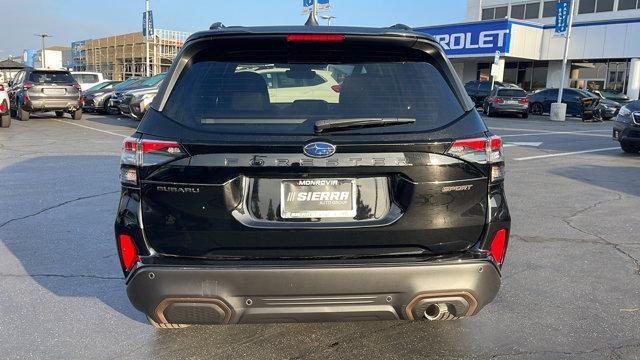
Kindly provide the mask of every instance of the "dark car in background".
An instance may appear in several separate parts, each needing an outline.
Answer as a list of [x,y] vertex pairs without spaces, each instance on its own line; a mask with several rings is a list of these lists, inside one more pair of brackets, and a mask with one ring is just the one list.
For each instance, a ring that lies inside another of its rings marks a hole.
[[475,81],[471,81],[466,83],[464,87],[467,93],[475,103],[476,107],[482,107],[485,99],[491,93],[492,89],[492,85],[494,89],[498,87],[509,88],[520,88],[514,84],[505,83],[496,81],[493,85],[491,81]]
[[622,107],[613,124],[613,138],[620,143],[622,150],[628,153],[636,153],[640,152],[640,101],[633,101]]
[[117,91],[111,96],[110,107],[119,113],[130,117],[130,103],[133,97],[132,92],[138,90],[158,87],[166,75],[166,73],[162,73],[146,78],[142,79],[134,84],[125,89]]
[[82,109],[87,112],[104,112],[104,101],[109,95],[113,90],[113,87],[121,83],[121,81],[110,80],[102,82],[82,92],[82,96],[84,97],[84,101],[82,104]]
[[149,94],[154,94],[151,96],[154,96],[166,76],[166,73],[162,73],[151,77],[142,82],[138,87],[130,89],[120,94],[117,99],[118,108],[121,114],[131,117],[136,117],[132,115],[132,103],[136,103],[136,116],[141,116],[140,104],[144,97],[147,101]]
[[29,120],[30,114],[36,112],[42,112],[55,111],[56,117],[62,117],[65,113],[69,113],[75,121],[82,118],[82,103],[81,88],[68,70],[59,70],[27,68],[18,72],[13,80],[10,84],[9,94],[11,102],[11,112],[12,116],[17,116],[20,120],[25,121]]
[[596,91],[585,91],[589,96],[593,97],[597,97],[600,99],[597,107],[596,108],[595,116],[604,120],[611,120],[617,115],[620,110],[622,106],[620,103],[604,97],[602,92]]
[[485,99],[483,105],[483,112],[490,117],[501,114],[514,114],[522,116],[522,118],[528,118],[529,112],[529,102],[526,91],[520,88],[506,87],[496,87]]
[[[580,117],[584,120],[590,120],[594,118],[594,113],[597,109],[600,102],[600,98],[594,94],[590,94],[581,90],[568,88],[563,91],[562,103],[567,104],[566,114],[570,116]],[[529,104],[530,114],[539,115],[550,112],[551,104],[557,102],[559,89],[551,88],[538,91],[529,95]]]
[[[210,324],[376,320],[449,320],[477,314],[498,293],[510,226],[510,216],[505,198],[503,141],[486,127],[437,41],[427,35],[397,28],[313,27],[232,27],[195,33],[187,41],[134,134],[124,141],[121,162],[121,194],[114,227],[117,247],[130,301],[156,327],[175,328],[191,324]],[[299,85],[299,96],[280,99],[257,69],[268,66],[284,69],[283,81],[302,82],[338,65],[344,74],[338,97],[330,86]]]
[[618,91],[610,90],[595,90],[592,92],[597,94],[602,98],[617,102],[618,103],[622,105],[624,105],[628,103],[634,101],[625,94]]

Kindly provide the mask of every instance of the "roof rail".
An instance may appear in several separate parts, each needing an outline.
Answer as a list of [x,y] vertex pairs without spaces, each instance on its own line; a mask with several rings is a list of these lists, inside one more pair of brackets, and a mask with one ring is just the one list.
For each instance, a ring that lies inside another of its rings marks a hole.
[[216,30],[225,28],[225,25],[221,22],[216,22],[212,24],[209,29],[212,30]]
[[407,25],[399,23],[388,27],[387,28],[391,29],[408,30],[412,30],[412,28]]

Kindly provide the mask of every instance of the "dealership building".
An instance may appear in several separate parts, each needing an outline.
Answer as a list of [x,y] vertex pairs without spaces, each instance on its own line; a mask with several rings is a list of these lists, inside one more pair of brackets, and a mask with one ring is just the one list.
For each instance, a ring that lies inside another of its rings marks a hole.
[[[495,80],[517,84],[526,90],[560,86],[565,39],[555,35],[555,18],[557,1],[536,0],[530,1],[486,0],[467,0],[466,22],[454,24],[416,28],[415,30],[433,35],[440,43],[449,57],[463,82],[489,79],[496,52],[500,54],[497,71],[494,75]],[[640,94],[640,0],[575,0],[574,19],[564,86],[592,90],[613,90],[625,93],[633,99],[638,99]]]

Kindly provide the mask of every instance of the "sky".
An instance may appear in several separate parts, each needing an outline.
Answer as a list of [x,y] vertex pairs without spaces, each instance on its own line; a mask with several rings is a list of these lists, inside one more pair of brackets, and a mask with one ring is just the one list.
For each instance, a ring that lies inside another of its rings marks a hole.
[[[47,39],[47,46],[58,45],[69,46],[72,41],[103,37],[132,32],[141,31],[144,0],[112,0],[106,1],[84,0],[23,0],[12,2],[12,6],[2,7],[3,29],[21,29],[14,32],[3,31],[0,37],[0,59],[22,54],[23,48],[40,48],[40,39],[33,34],[45,32],[54,36]],[[303,25],[307,18],[302,13],[302,0],[150,0],[150,6],[154,13],[155,28],[193,32],[206,29],[214,22],[220,21],[227,25]],[[337,17],[331,25],[347,25],[380,27],[401,23],[411,26],[424,26],[464,21],[466,0],[331,0],[332,9],[330,14]]]

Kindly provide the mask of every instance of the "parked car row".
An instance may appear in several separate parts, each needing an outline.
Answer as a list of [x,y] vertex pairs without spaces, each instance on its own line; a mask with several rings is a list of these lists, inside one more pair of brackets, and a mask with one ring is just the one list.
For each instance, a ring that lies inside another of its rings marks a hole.
[[640,100],[628,103],[622,107],[613,124],[613,133],[612,133],[614,140],[618,141],[623,151],[636,154],[640,151]]
[[[492,90],[490,81],[471,81],[464,86],[468,94],[477,107],[482,107],[483,112],[488,116],[492,116],[503,113],[518,114],[527,119],[529,113],[536,115],[542,115],[550,112],[551,104],[557,101],[559,89],[555,88],[544,89],[529,93],[513,84],[495,82]],[[632,101],[626,95],[612,91],[589,91],[569,88],[563,91],[562,102],[567,104],[567,115],[579,117],[585,120],[611,120],[617,116],[623,105]]]
[[116,114],[120,114],[140,120],[144,116],[166,74],[162,73],[148,78],[131,78],[122,82],[112,83],[101,87],[100,84],[84,92],[84,110],[88,112],[95,112],[112,115]]

